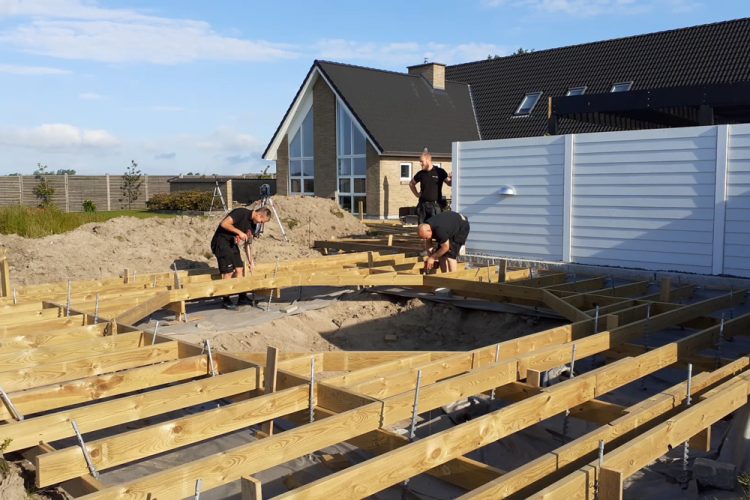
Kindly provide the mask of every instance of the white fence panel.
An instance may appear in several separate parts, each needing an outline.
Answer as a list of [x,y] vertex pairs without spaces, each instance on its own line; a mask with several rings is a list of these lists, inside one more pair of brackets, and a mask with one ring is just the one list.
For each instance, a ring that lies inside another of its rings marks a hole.
[[[750,124],[649,130],[454,143],[454,207],[469,217],[473,228],[467,244],[468,252],[478,255],[579,263],[655,270],[750,276]],[[514,186],[516,196],[499,196],[501,186]]]
[[[471,230],[467,246],[473,252],[491,256],[554,260],[562,259],[563,190],[564,136],[485,141],[457,144],[461,151],[453,155],[460,158],[460,165],[453,164],[454,185],[460,194],[454,196],[455,208],[470,219]],[[498,195],[502,186],[512,186],[518,193],[514,196]]]
[[576,135],[574,141],[571,247],[571,260],[576,263],[707,273],[712,272],[713,232],[716,156],[716,127],[687,128]]
[[727,197],[725,227],[724,258],[724,273],[739,276],[750,277],[750,124],[732,126],[729,132],[727,152],[728,169],[727,176]]

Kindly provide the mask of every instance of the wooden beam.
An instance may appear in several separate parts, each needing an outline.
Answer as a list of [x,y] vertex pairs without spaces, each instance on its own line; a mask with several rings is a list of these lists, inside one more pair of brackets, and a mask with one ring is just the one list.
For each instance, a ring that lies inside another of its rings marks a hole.
[[117,352],[110,352],[67,361],[56,362],[0,372],[0,378],[6,391],[11,392],[64,382],[86,377],[167,361],[172,361],[178,357],[177,341],[172,341],[153,345],[127,349]]
[[262,500],[262,482],[250,475],[241,477],[241,500]]
[[4,248],[0,248],[0,297],[11,297],[12,291],[10,280],[10,272],[9,265],[7,257],[7,250]]
[[[266,362],[264,380],[264,390],[265,394],[270,394],[276,391],[277,377],[278,353],[278,349],[272,346],[267,346]],[[261,430],[263,432],[268,436],[273,435],[273,420],[269,420],[263,423]]]
[[[27,418],[33,414],[104,398],[185,380],[205,375],[207,370],[206,355],[175,360],[148,366],[128,369],[108,374],[84,378],[64,383],[44,386],[11,393],[9,395],[15,406]],[[0,405],[0,420],[12,420],[12,416],[5,405]]]
[[[299,386],[235,403],[97,440],[86,442],[92,461],[98,470],[104,470],[235,431],[306,408],[308,387]],[[37,457],[37,467],[36,486],[41,487],[51,485],[86,473],[88,469],[80,447],[72,446],[64,449]]]
[[7,451],[14,451],[30,447],[41,441],[51,442],[75,435],[69,422],[75,418],[82,433],[87,433],[140,419],[199,404],[248,392],[257,388],[258,375],[256,369],[246,369],[151,391],[140,394],[75,408],[33,418],[18,422],[12,422],[2,426],[3,435],[12,439]]

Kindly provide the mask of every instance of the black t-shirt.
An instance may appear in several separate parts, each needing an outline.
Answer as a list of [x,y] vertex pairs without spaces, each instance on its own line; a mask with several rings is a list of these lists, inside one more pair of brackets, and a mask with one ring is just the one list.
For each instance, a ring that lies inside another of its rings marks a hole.
[[[234,226],[241,231],[247,233],[248,231],[255,232],[257,224],[253,222],[251,217],[252,211],[246,208],[239,207],[233,210],[227,215],[232,218]],[[214,238],[222,238],[233,242],[236,234],[223,228],[220,224],[216,230]]]
[[420,184],[420,201],[436,202],[439,201],[442,195],[442,185],[448,176],[447,172],[441,168],[434,166],[429,170],[421,170],[414,175],[413,181]]
[[458,212],[442,212],[431,217],[427,223],[432,228],[432,239],[438,242],[438,244],[442,244],[451,239],[459,233],[465,220]]

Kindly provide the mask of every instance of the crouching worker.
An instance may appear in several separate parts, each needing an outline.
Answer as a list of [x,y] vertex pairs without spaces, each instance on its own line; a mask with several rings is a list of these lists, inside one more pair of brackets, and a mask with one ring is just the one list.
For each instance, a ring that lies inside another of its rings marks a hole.
[[[259,224],[267,223],[271,217],[271,211],[264,206],[252,211],[246,208],[236,208],[226,215],[217,228],[211,241],[211,249],[217,260],[222,279],[227,279],[237,277],[244,277],[245,273],[240,251],[240,245],[250,244]],[[227,309],[236,310],[237,306],[232,301],[230,296],[224,296],[222,306]],[[245,293],[241,293],[238,297],[238,305],[251,305],[252,301]],[[254,265],[251,252],[247,252],[249,261],[247,264],[252,271]]]
[[420,238],[429,242],[433,240],[437,243],[431,248],[428,256],[425,261],[425,269],[429,270],[434,268],[437,261],[442,272],[452,272],[458,270],[457,259],[462,247],[466,242],[470,229],[469,221],[462,215],[456,212],[443,212],[433,216],[425,223],[418,226],[418,234]]

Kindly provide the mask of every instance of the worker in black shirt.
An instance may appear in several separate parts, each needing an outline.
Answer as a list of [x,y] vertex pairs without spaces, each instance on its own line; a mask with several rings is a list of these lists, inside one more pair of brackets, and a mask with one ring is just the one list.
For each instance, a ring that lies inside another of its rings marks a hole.
[[437,243],[430,251],[425,261],[425,269],[429,270],[434,268],[436,262],[439,262],[440,268],[443,272],[452,272],[457,270],[457,258],[468,237],[470,229],[469,221],[462,215],[456,212],[444,212],[434,216],[427,222],[418,226],[418,236],[427,242],[433,240]]
[[[211,241],[211,249],[217,259],[219,269],[222,279],[227,279],[235,277],[244,277],[244,267],[240,252],[239,245],[251,242],[258,225],[266,223],[270,220],[271,212],[267,207],[261,207],[251,211],[246,208],[236,208],[226,215],[217,228]],[[224,296],[222,304],[224,308],[234,310],[238,309],[229,296]],[[238,305],[249,305],[253,302],[243,293],[238,296]],[[248,265],[251,271],[254,267],[252,253],[248,252]]]
[[[421,224],[426,222],[434,215],[441,213],[442,184],[444,183],[451,187],[452,176],[442,169],[433,165],[431,154],[425,150],[420,157],[421,170],[415,174],[409,185],[412,192],[419,199],[417,209],[418,223]],[[420,184],[420,190],[417,191],[416,184]]]

